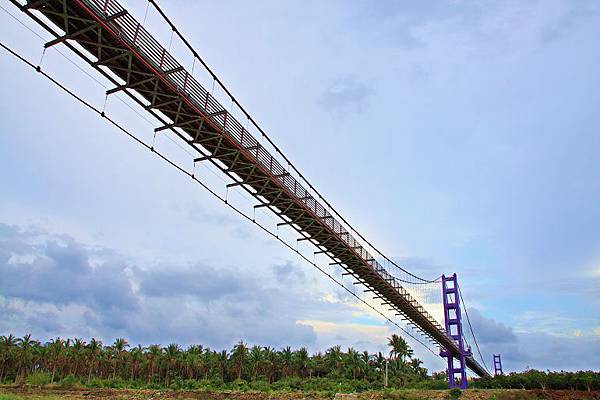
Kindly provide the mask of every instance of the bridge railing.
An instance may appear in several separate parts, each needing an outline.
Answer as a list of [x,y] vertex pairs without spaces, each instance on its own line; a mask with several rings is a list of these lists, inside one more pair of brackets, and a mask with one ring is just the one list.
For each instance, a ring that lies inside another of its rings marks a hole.
[[[100,18],[104,19],[109,27],[125,42],[137,52],[181,94],[187,98],[227,135],[245,149],[251,149],[246,152],[292,195],[318,218],[368,265],[410,302],[432,323],[443,331],[442,327],[422,305],[418,303],[391,272],[372,256],[372,252],[389,261],[385,256],[371,245],[342,218],[321,196],[268,138],[267,144],[271,144],[276,155],[283,159],[281,163],[257,138],[266,136],[260,127],[248,116],[249,124],[245,128],[234,115],[234,108],[239,108],[237,114],[248,115],[231,96],[232,105],[228,111],[222,104],[227,98],[220,101],[199,82],[194,75],[190,73],[131,15],[125,9],[117,0],[80,0],[85,4]],[[217,80],[212,71],[208,70],[210,76]],[[283,167],[282,163],[287,163],[288,168]],[[357,235],[363,240],[358,240]]]

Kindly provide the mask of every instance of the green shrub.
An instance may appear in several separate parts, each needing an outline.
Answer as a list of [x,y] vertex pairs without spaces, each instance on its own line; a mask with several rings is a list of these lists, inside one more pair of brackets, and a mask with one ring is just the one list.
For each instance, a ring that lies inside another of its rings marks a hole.
[[33,386],[37,386],[39,387],[47,385],[51,383],[51,376],[49,373],[43,372],[36,372],[27,376],[26,381],[27,384]]
[[229,384],[230,389],[236,391],[240,391],[244,392],[249,390],[250,388],[247,381],[243,379],[237,379],[235,380]]
[[405,388],[425,390],[443,390],[447,389],[447,381],[443,380],[435,379],[426,379],[415,382],[412,382],[406,385]]
[[195,381],[195,389],[205,391],[218,391],[228,389],[226,384],[220,379],[203,379]]
[[253,381],[249,382],[249,386],[251,390],[264,392],[268,392],[272,389],[271,388],[268,382],[264,380],[255,380],[257,381]]
[[74,375],[70,374],[69,374],[60,381],[59,386],[62,388],[68,389],[73,388],[77,386],[79,386],[80,382],[79,381]]
[[459,388],[453,388],[448,391],[448,399],[452,400],[461,398],[462,392]]
[[0,400],[25,400],[25,397],[16,395],[15,394],[5,393],[0,393]]
[[86,385],[86,387],[93,388],[100,388],[104,387],[103,384],[104,383],[102,379],[96,378],[92,378]]

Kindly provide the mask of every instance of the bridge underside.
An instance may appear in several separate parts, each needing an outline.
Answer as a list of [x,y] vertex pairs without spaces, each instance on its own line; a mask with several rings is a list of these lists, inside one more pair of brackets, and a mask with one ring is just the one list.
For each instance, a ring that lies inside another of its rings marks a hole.
[[[282,219],[282,223],[291,227],[329,256],[385,304],[414,324],[433,341],[452,354],[459,354],[458,345],[445,332],[443,327],[402,287],[304,187],[231,115],[160,45],[144,29],[131,15],[115,1],[97,0],[30,0],[21,9],[58,38],[47,46],[64,43],[116,85],[112,92],[123,91],[165,124],[156,131],[167,130],[174,132],[198,153],[198,162],[212,162],[233,180],[232,186],[241,186],[258,200],[258,207],[268,207]],[[466,365],[479,376],[489,376],[484,368],[470,356]],[[40,18],[32,10],[40,11],[52,24]],[[20,6],[16,0],[10,0]]]

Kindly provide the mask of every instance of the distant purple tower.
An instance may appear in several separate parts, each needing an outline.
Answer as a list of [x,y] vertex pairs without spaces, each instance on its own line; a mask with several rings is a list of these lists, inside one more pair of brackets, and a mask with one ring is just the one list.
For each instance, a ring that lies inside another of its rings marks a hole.
[[500,354],[494,354],[493,356],[494,364],[494,368],[495,376],[502,375],[503,375],[502,367],[501,356]]
[[[470,348],[465,350],[463,341],[460,303],[456,273],[449,277],[442,275],[442,288],[443,296],[444,316],[446,333],[457,343],[460,352],[459,356],[453,355],[446,350],[441,351],[440,355],[447,358],[447,366],[448,384],[449,388],[456,388],[467,389],[467,382],[465,358],[472,354]],[[455,361],[457,365],[455,368]]]

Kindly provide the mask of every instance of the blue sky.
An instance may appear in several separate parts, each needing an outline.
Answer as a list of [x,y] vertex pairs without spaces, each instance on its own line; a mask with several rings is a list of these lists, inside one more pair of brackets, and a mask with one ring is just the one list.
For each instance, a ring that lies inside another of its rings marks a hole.
[[[190,2],[164,0],[162,6],[215,71],[297,166],[340,212],[384,252],[413,271],[432,277],[457,271],[488,365],[493,352],[502,352],[504,368],[598,369],[600,362],[600,168],[598,163],[599,131],[600,6],[594,1],[471,2],[465,1],[420,3],[388,2]],[[228,210],[210,196],[2,52],[0,64],[5,95],[1,97],[0,168],[0,333],[97,337],[109,342],[119,335],[142,343],[197,342],[227,348],[240,338],[260,344],[306,346],[316,351],[337,343],[373,351],[382,349],[392,329],[341,293],[303,261]],[[105,89],[53,50],[44,55],[43,67],[99,105]],[[42,42],[0,9],[0,40],[34,60],[40,60]],[[111,97],[106,111],[148,140],[154,124]],[[166,45],[170,37],[155,15],[149,14],[147,25]],[[187,156],[170,141],[159,137],[157,146],[183,160]],[[442,369],[443,363],[415,345],[416,352],[433,369]],[[146,1],[122,0],[141,20]],[[224,182],[204,168],[202,178],[222,189]],[[44,33],[4,1],[3,5],[38,33]],[[185,55],[175,42],[174,53]]]

